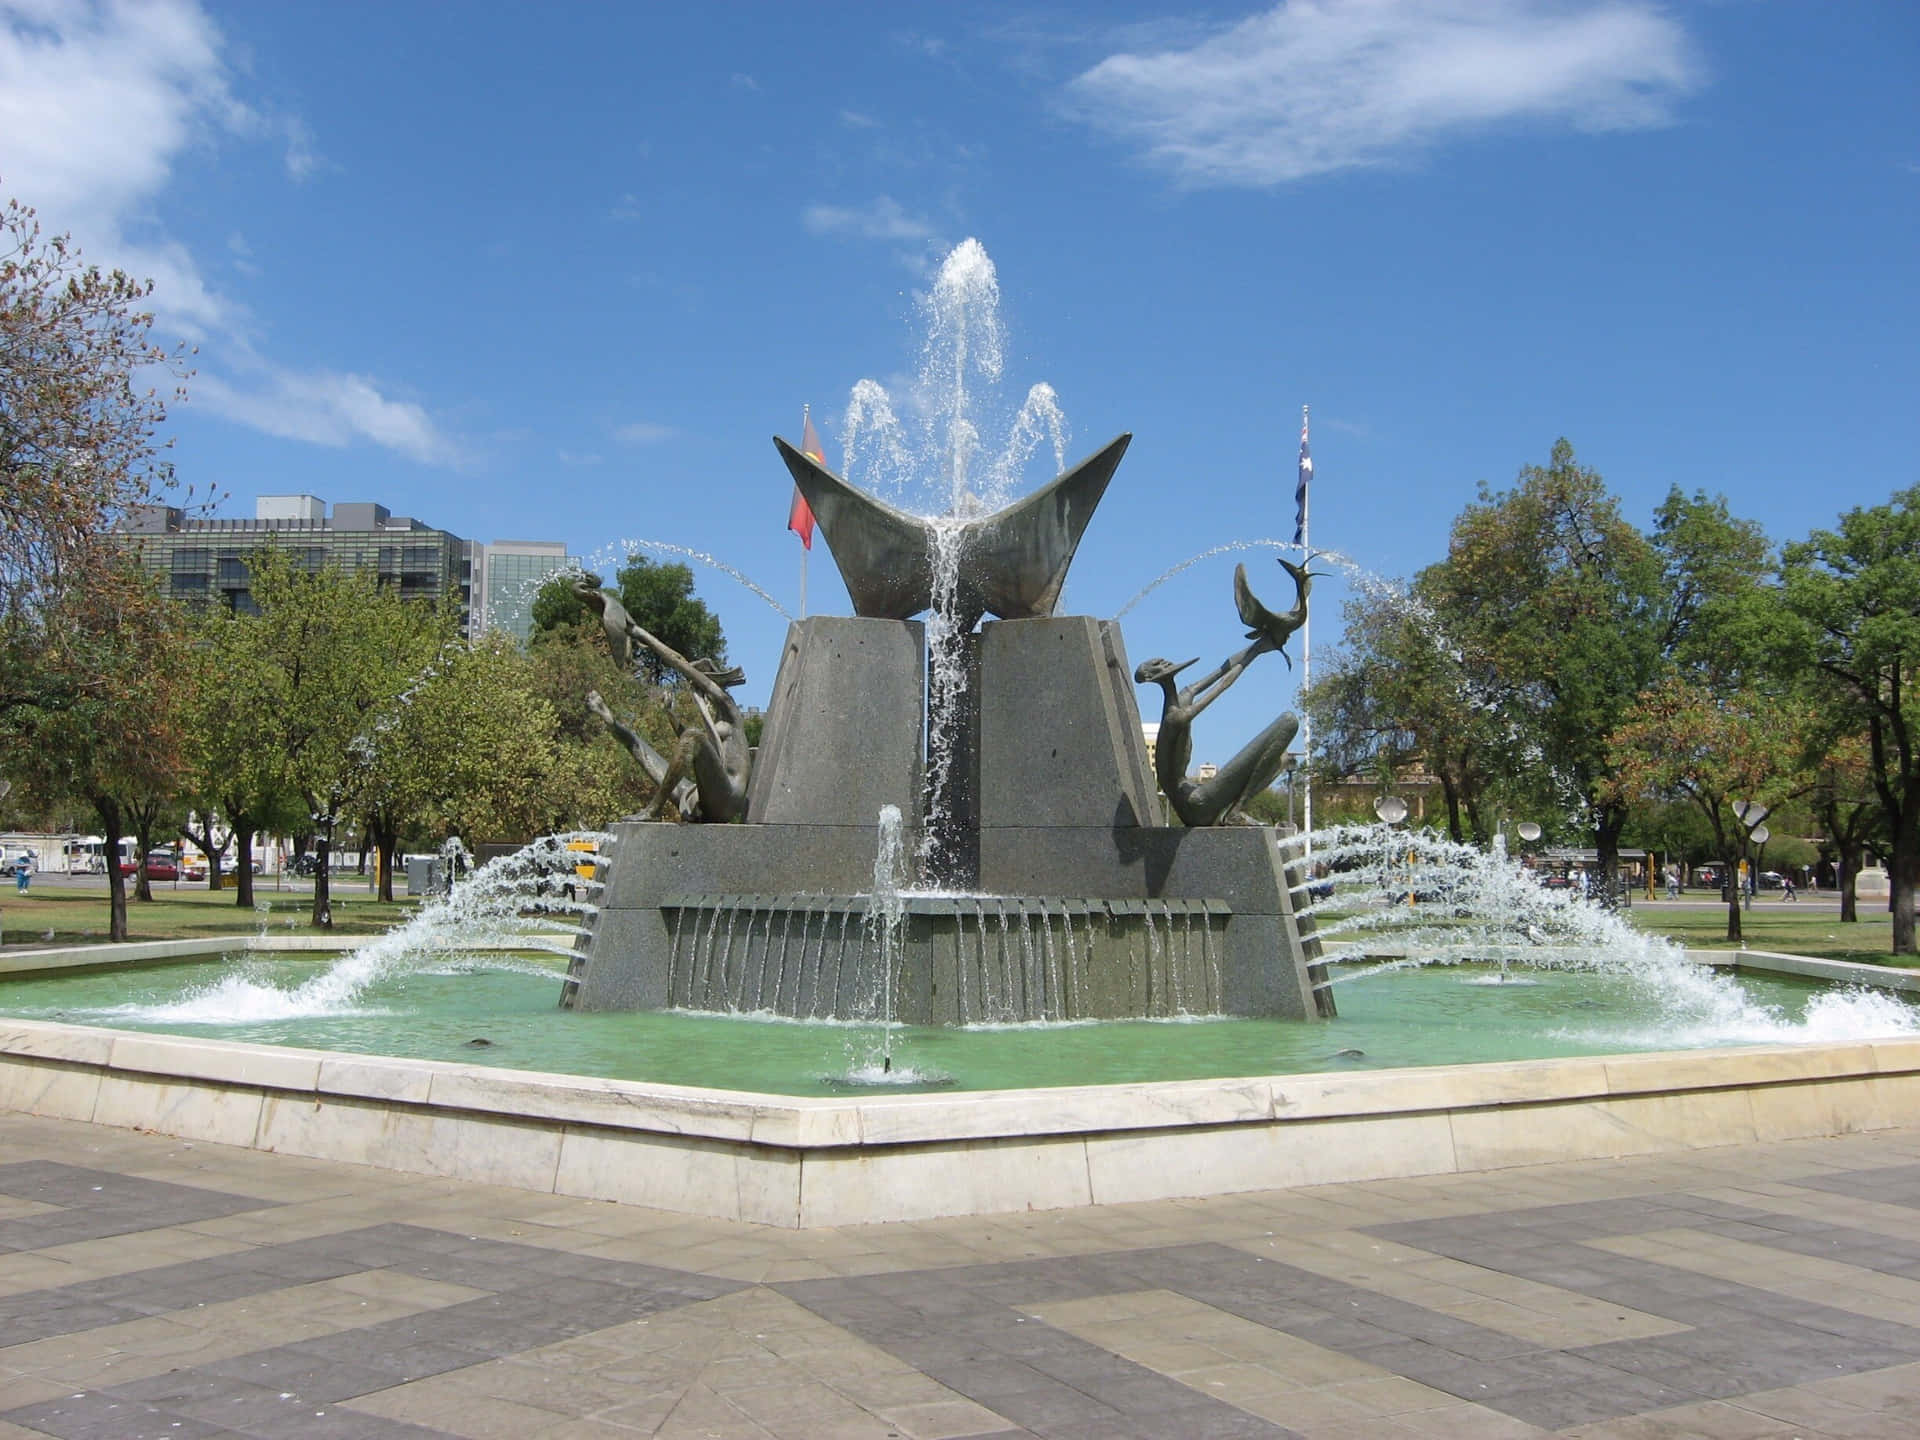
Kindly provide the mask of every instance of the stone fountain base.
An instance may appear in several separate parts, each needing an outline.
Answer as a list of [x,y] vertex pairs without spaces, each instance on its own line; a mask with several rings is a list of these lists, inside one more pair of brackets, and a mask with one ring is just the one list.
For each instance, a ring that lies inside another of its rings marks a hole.
[[[892,1019],[914,1025],[1226,1014],[1304,1019],[1331,1013],[1310,921],[1295,914],[1290,891],[1301,880],[1264,827],[980,830],[978,885],[964,894],[908,894],[901,956],[891,984]],[[626,822],[614,828],[597,916],[565,986],[562,1005],[585,1010],[684,1008],[718,1011],[763,1011],[803,1018],[874,1018],[882,1014],[880,948],[867,919],[877,827],[798,825],[685,826]]]

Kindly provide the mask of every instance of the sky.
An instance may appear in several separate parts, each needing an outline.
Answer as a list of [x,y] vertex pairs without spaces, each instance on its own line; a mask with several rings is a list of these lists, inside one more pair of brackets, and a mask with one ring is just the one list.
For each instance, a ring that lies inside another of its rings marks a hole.
[[[1920,440],[1920,8],[1904,2],[1647,4],[1647,0],[1298,0],[1272,6],[643,6],[138,4],[0,0],[0,186],[98,261],[153,278],[160,332],[198,346],[189,400],[169,416],[177,473],[224,516],[249,516],[260,493],[372,501],[472,539],[557,539],[613,568],[629,542],[666,542],[716,557],[798,612],[802,549],[785,527],[792,486],[769,437],[798,438],[807,404],[839,469],[854,385],[878,381],[909,431],[933,414],[920,387],[928,296],[948,252],[976,238],[997,271],[1003,372],[967,382],[984,436],[996,444],[1033,384],[1050,384],[1070,430],[1069,464],[1125,431],[1134,441],[1082,543],[1060,608],[1108,618],[1165,570],[1219,545],[1292,536],[1300,407],[1312,406],[1312,541],[1383,577],[1405,577],[1444,556],[1449,525],[1484,483],[1500,490],[1565,435],[1643,526],[1671,487],[1718,494],[1784,541],[1915,483]],[[1242,643],[1230,592],[1237,559],[1276,611],[1292,600],[1269,549],[1215,555],[1160,586],[1124,619],[1129,657],[1217,660]],[[723,571],[696,565],[699,591],[721,617],[749,704],[768,696],[787,619]],[[1266,659],[1196,725],[1196,759],[1223,760],[1293,698],[1300,670]],[[810,611],[849,613],[828,549],[817,540],[807,566]],[[1344,579],[1336,565],[1315,591],[1314,655],[1337,643]],[[1043,445],[1023,483],[1049,478],[1053,453]]]

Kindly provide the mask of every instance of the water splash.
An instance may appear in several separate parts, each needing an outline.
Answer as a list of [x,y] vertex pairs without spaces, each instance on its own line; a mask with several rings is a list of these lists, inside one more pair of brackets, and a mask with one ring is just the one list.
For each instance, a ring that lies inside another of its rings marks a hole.
[[336,960],[321,973],[292,988],[276,986],[245,970],[230,974],[171,1003],[125,1009],[125,1017],[142,1021],[224,1025],[369,1013],[361,1006],[365,992],[396,972],[471,961],[474,947],[526,940],[528,947],[573,939],[593,905],[578,895],[598,885],[575,875],[582,852],[566,848],[569,841],[587,841],[604,845],[612,838],[603,832],[580,831],[541,837],[513,854],[491,860],[446,894],[431,898],[405,923]]
[[[784,618],[792,621],[793,615],[774,596],[738,568],[708,553],[674,543],[642,538],[623,539],[602,546],[586,558],[585,568],[607,576],[639,552],[659,553],[693,561],[717,571],[744,587]],[[584,571],[560,572],[571,577]]]
[[850,1050],[848,1068],[835,1082],[848,1086],[941,1084],[948,1078],[905,1066],[896,1068],[893,1051],[895,1030],[892,989],[894,973],[900,962],[904,939],[907,889],[910,878],[902,814],[896,805],[883,805],[878,812],[878,835],[871,890],[865,920],[867,949],[874,955],[879,974],[869,1002],[880,1024],[880,1044],[877,1054],[871,1048],[859,1055]]
[[1330,826],[1312,836],[1312,853],[1334,879],[1334,895],[1312,901],[1302,885],[1296,908],[1313,916],[1329,959],[1354,961],[1326,984],[1349,985],[1400,970],[1440,965],[1492,965],[1464,976],[1465,984],[1527,984],[1539,974],[1565,970],[1602,973],[1642,995],[1658,1019],[1637,1030],[1597,1037],[1570,1026],[1554,1032],[1566,1039],[1603,1039],[1648,1048],[1849,1040],[1920,1034],[1920,1011],[1879,991],[1839,990],[1817,996],[1799,1020],[1751,996],[1734,978],[1688,959],[1684,950],[1668,938],[1636,929],[1625,916],[1566,891],[1543,890],[1534,871],[1506,855],[1452,842],[1435,833],[1377,825]]
[[[1034,479],[1050,479],[1065,468],[1071,430],[1054,388],[1043,381],[1032,385],[1008,422],[998,398],[1005,371],[1006,333],[1001,317],[997,269],[978,239],[968,238],[945,257],[928,291],[916,298],[923,333],[917,373],[900,402],[879,382],[865,378],[853,386],[841,425],[842,473],[850,480],[899,507],[924,516],[969,517],[1002,508]],[[1027,469],[1044,444],[1050,450],[1053,468],[1045,477],[1029,477]]]

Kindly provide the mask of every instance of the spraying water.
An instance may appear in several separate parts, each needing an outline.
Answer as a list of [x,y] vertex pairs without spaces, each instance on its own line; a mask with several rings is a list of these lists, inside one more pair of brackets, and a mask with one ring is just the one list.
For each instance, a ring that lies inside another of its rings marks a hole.
[[[1824,992],[1809,1003],[1804,1020],[1790,1020],[1777,1008],[1757,1001],[1732,978],[1691,960],[1672,940],[1636,929],[1623,915],[1583,899],[1574,892],[1542,889],[1537,874],[1496,847],[1490,854],[1425,831],[1376,824],[1328,827],[1312,836],[1312,854],[1332,871],[1334,894],[1315,899],[1305,883],[1295,893],[1296,909],[1313,916],[1329,957],[1355,962],[1327,984],[1350,985],[1397,970],[1443,965],[1496,967],[1466,970],[1461,982],[1470,985],[1535,984],[1534,974],[1568,971],[1600,972],[1642,994],[1655,1018],[1627,1039],[1633,1044],[1690,1046],[1877,1038],[1920,1033],[1920,1012],[1881,992],[1847,989]],[[1557,1033],[1583,1039],[1576,1019]]]
[[352,951],[297,987],[286,989],[238,972],[171,1003],[126,1010],[126,1018],[156,1023],[243,1024],[355,1013],[368,989],[395,972],[464,959],[476,948],[524,940],[529,948],[571,939],[581,932],[577,922],[594,908],[580,896],[598,885],[574,873],[583,852],[566,848],[570,840],[604,844],[612,837],[600,832],[583,831],[546,836],[474,870],[468,880],[427,901],[408,922]]
[[[923,334],[917,375],[901,404],[878,382],[865,378],[853,386],[842,421],[843,472],[848,479],[902,509],[936,520],[963,521],[1002,508],[1030,484],[1064,470],[1071,432],[1053,387],[1045,382],[1033,384],[1002,430],[993,417],[1006,413],[998,398],[1005,371],[1006,333],[1001,317],[997,270],[979,240],[968,238],[946,255],[928,291],[917,299]],[[959,613],[959,582],[966,562],[959,526],[935,524],[931,529],[933,589],[928,629],[929,664],[927,741],[928,849],[921,859],[925,874],[946,879],[951,857],[944,853],[942,818],[952,807],[955,746],[966,695],[966,642],[975,617]],[[1030,464],[1044,451],[1051,454],[1052,471],[1030,477]]]

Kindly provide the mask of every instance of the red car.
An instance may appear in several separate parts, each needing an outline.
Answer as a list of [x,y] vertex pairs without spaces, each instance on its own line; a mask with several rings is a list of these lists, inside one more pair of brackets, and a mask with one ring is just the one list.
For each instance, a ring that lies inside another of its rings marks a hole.
[[144,864],[144,875],[149,880],[178,880],[180,875],[177,859],[171,850],[157,849],[147,853]]

